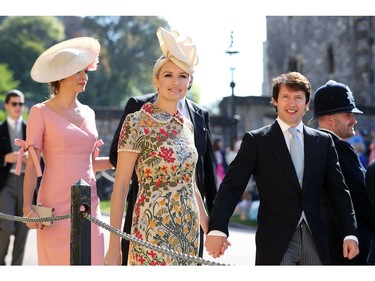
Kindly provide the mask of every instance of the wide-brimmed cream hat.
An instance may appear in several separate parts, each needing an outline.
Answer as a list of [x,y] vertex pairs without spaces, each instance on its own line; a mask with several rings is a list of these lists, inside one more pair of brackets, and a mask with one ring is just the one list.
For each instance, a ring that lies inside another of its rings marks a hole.
[[45,51],[37,58],[31,70],[31,76],[34,81],[42,83],[47,83],[61,80],[70,76],[88,67],[89,72],[96,70],[99,61],[98,58],[100,50],[100,45],[97,39],[89,37],[78,37],[71,39],[56,44]]
[[172,61],[179,67],[185,71],[189,74],[193,74],[194,70],[194,67],[198,64],[199,60],[196,50],[196,46],[192,43],[192,39],[189,37],[181,37],[177,31],[173,31],[169,32],[161,27],[157,30],[156,34],[158,38],[161,49],[166,58],[170,59]]

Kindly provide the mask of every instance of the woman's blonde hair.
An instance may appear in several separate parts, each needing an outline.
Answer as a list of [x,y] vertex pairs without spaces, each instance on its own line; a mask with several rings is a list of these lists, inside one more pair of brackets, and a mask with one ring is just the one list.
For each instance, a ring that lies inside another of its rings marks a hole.
[[[153,71],[153,75],[157,80],[159,77],[161,67],[167,62],[170,61],[172,61],[164,55],[163,55],[159,57],[155,63]],[[191,89],[193,81],[193,75],[191,74],[189,74],[190,79],[188,89],[189,90]]]
[[170,60],[164,55],[161,55],[157,60],[155,63],[153,71],[153,77],[154,75],[157,79],[159,76],[160,70],[163,65],[168,61]]

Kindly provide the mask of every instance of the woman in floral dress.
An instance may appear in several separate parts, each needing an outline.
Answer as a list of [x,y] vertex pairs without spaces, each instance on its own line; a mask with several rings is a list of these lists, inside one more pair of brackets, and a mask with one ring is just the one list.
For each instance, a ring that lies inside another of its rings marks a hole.
[[[177,108],[178,101],[185,96],[192,81],[193,68],[198,62],[194,46],[189,38],[182,41],[177,32],[170,33],[159,27],[157,34],[161,46],[164,53],[155,64],[153,82],[158,92],[158,96],[154,104],[146,103],[139,111],[128,115],[123,124],[118,147],[118,159],[116,177],[111,202],[111,214],[110,221],[112,226],[121,229],[125,199],[126,199],[132,174],[135,168],[140,185],[133,215],[131,235],[148,242],[187,255],[198,256],[200,225],[206,234],[208,219],[200,193],[195,183],[195,168],[197,160],[197,152],[194,144],[193,125],[188,119],[184,118]],[[130,242],[128,265],[192,265],[185,259],[164,254],[134,242]],[[121,264],[121,237],[111,233],[109,245],[104,264]]]

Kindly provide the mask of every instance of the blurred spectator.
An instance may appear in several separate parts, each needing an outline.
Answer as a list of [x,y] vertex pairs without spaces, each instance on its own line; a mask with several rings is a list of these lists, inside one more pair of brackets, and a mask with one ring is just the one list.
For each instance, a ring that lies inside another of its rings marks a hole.
[[375,158],[375,130],[371,130],[370,136],[371,140],[371,142],[369,146],[370,154],[369,152],[368,163],[371,163]]
[[226,161],[228,165],[232,162],[235,157],[236,156],[241,144],[241,139],[237,139],[232,145],[232,147],[227,150],[226,155]]
[[366,148],[362,144],[358,142],[354,142],[352,145],[352,146],[356,153],[361,163],[365,169],[367,168],[368,164],[369,163],[368,158],[366,154]]
[[357,146],[359,150],[364,151],[365,154],[367,150],[367,147],[364,135],[362,131],[358,129],[355,129],[355,134],[352,136],[346,139],[348,143],[349,143],[354,147],[355,144]]
[[218,185],[219,186],[223,179],[227,171],[228,165],[226,159],[226,153],[224,147],[224,143],[222,139],[220,138],[216,138],[213,143],[214,159],[216,166],[217,181]]

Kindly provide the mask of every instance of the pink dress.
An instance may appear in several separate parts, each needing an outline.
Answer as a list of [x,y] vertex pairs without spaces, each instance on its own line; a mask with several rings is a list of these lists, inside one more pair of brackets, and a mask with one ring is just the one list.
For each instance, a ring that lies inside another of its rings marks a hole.
[[[101,220],[101,215],[97,193],[95,176],[92,165],[92,155],[95,151],[98,135],[95,119],[95,112],[87,106],[87,115],[79,128],[48,108],[42,103],[38,103],[31,108],[27,124],[27,138],[26,143],[42,150],[45,166],[38,194],[37,203],[46,206],[55,208],[55,215],[61,215],[70,214],[71,200],[71,186],[81,179],[91,186],[91,215]],[[41,230],[37,230],[38,265],[70,265],[70,219],[57,220],[50,226],[45,227]],[[104,256],[104,238],[103,229],[92,223],[91,228],[91,265],[102,265]]]

